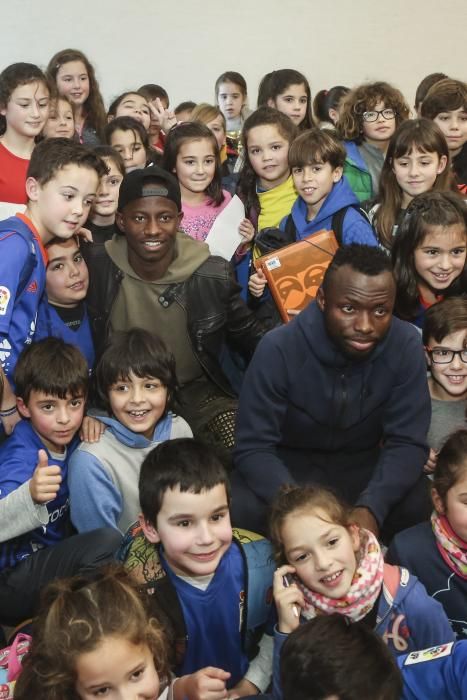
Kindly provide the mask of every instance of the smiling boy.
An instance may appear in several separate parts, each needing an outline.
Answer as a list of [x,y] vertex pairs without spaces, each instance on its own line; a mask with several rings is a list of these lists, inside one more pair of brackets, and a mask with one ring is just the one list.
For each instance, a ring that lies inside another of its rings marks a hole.
[[174,686],[174,700],[189,697],[193,700],[207,696],[201,694],[201,685],[214,698],[224,698],[226,686],[240,696],[254,694],[268,687],[272,665],[272,638],[266,634],[261,638],[259,656],[249,664],[249,654],[253,630],[261,632],[269,612],[270,591],[274,567],[269,542],[245,531],[242,540],[233,537],[229,511],[230,494],[226,472],[214,449],[195,440],[177,439],[157,447],[148,454],[142,466],[139,482],[139,494],[142,513],[140,520],[142,532],[130,531],[125,548],[126,565],[151,597],[154,613],[160,617],[169,632],[176,658],[175,671],[179,677]]
[[421,105],[421,116],[433,120],[441,130],[446,139],[452,162],[452,166],[459,188],[464,193],[467,188],[467,84],[462,81],[446,78],[435,83],[428,92]]
[[32,342],[35,330],[37,311],[45,286],[47,255],[44,245],[54,237],[68,239],[79,231],[86,219],[97,190],[99,178],[106,171],[103,162],[84,147],[67,139],[47,139],[36,146],[29,165],[26,183],[28,202],[25,213],[10,218],[0,224],[0,356],[5,382],[0,414],[6,433],[10,432],[19,418],[16,409],[14,390],[10,382],[19,354],[24,346]]
[[425,467],[426,471],[432,471],[435,466],[438,452],[448,435],[465,425],[465,417],[467,394],[467,300],[461,297],[452,297],[438,303],[427,309],[423,332],[423,340],[430,373],[428,383],[431,397],[432,411],[431,421],[427,439],[430,447],[429,459]]
[[265,329],[243,302],[228,262],[218,257],[211,256],[208,245],[194,240],[178,229],[182,219],[180,187],[174,176],[154,166],[128,173],[121,184],[116,222],[119,229],[125,235],[115,237],[89,261],[90,275],[88,307],[93,323],[96,352],[98,356],[108,335],[134,327],[142,328],[161,337],[175,357],[181,402],[180,414],[185,418],[195,434],[228,447],[233,446],[236,403],[232,388],[224,374],[219,360],[224,344],[233,345],[248,361]]
[[[113,531],[95,531],[88,536],[76,536],[68,540],[69,530],[69,493],[67,481],[68,461],[74,446],[73,440],[82,423],[88,384],[88,370],[86,362],[78,349],[55,338],[49,338],[28,346],[21,354],[15,370],[15,381],[18,392],[18,409],[23,419],[0,449],[0,499],[5,498],[31,479],[37,467],[50,468],[45,475],[51,488],[51,497],[47,504],[48,518],[44,525],[2,543],[0,547],[0,624],[14,624],[33,615],[36,609],[42,587],[51,580],[59,576],[65,577],[92,570],[94,566],[108,562],[119,543],[119,534]],[[20,522],[27,514],[20,511],[15,515]]]

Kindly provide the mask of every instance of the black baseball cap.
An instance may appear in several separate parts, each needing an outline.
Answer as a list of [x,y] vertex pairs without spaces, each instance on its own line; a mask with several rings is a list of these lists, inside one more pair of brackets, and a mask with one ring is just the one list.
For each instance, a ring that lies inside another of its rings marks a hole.
[[122,211],[126,205],[135,200],[150,196],[159,196],[167,198],[176,204],[178,211],[181,211],[181,196],[179,184],[176,178],[166,171],[157,166],[151,166],[146,168],[134,170],[125,176],[120,186],[118,205],[118,211]]

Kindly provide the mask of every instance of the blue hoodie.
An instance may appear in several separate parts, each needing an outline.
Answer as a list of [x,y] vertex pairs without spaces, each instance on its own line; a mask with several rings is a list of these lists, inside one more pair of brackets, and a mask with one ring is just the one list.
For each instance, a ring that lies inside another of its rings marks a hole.
[[[342,225],[342,244],[347,245],[354,243],[376,246],[377,242],[373,229],[368,220],[351,205],[358,205],[358,200],[345,178],[341,178],[333,187],[314,219],[307,222],[307,205],[302,198],[298,197],[292,208],[291,214],[296,230],[296,237],[298,241],[320,230],[332,230],[332,216],[345,207],[350,207],[345,214]],[[288,216],[281,221],[280,229],[284,231]]]
[[[417,578],[402,568],[399,586],[394,599],[384,584],[378,603],[378,611],[375,632],[382,637],[393,655],[402,659],[400,666],[407,660],[407,656],[418,649],[424,649],[428,646],[448,644],[455,641],[455,637],[441,605],[428,596],[424,587]],[[273,686],[273,700],[282,700],[282,693],[280,685],[280,654],[288,634],[279,633],[276,628],[274,639]],[[402,698],[425,698],[429,696],[407,694]],[[441,693],[436,700],[444,700],[447,696]]]
[[113,418],[97,416],[99,420],[108,426],[98,443],[81,443],[70,461],[69,470],[70,509],[73,524],[80,533],[103,527],[114,527],[124,533],[137,518],[140,511],[138,490],[139,472],[145,456],[158,444],[166,440],[182,437],[192,437],[192,432],[185,420],[179,416],[169,413],[156,424],[152,440],[130,430]]
[[426,378],[426,363],[418,331],[409,323],[393,318],[388,333],[369,355],[359,361],[351,361],[333,341],[326,331],[323,313],[313,301],[293,321],[267,333],[259,343],[245,375],[240,396],[236,428],[235,466],[250,488],[264,503],[270,503],[283,483],[308,483],[319,477],[353,502],[370,509],[380,524],[391,510],[421,477],[428,450],[426,439],[431,413],[431,405]]
[[0,451],[0,498],[3,498],[26,482],[30,480],[38,463],[38,453],[40,449],[46,450],[50,465],[60,465],[62,479],[59,490],[54,499],[46,504],[49,517],[48,524],[37,528],[21,536],[10,539],[0,545],[0,570],[15,565],[38,550],[56,544],[68,535],[69,517],[69,494],[67,481],[68,461],[75,442],[66,448],[63,454],[52,453],[44,444],[29,420],[22,420],[17,424],[13,433],[2,445]]

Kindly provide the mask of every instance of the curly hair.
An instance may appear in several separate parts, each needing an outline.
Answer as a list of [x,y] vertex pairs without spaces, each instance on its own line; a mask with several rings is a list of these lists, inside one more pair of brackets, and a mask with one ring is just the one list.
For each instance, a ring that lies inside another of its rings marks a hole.
[[145,603],[124,568],[115,566],[100,570],[93,580],[80,577],[59,581],[48,586],[43,595],[42,606],[34,625],[32,646],[23,663],[23,670],[15,687],[15,700],[80,700],[76,690],[77,675],[76,667],[79,656],[96,650],[106,637],[120,637],[135,645],[146,645],[153,655],[156,669],[162,680],[168,681],[169,671],[165,638],[159,623],[149,616]]
[[379,102],[383,102],[386,108],[390,108],[395,111],[396,128],[410,116],[410,109],[401,92],[396,88],[385,82],[380,81],[361,85],[353,89],[343,98],[340,109],[339,119],[336,125],[337,133],[341,139],[354,141],[358,144],[363,142],[362,126],[363,122],[363,113],[373,109]]
[[89,80],[89,94],[83,106],[86,123],[96,130],[97,135],[102,141],[105,126],[107,122],[105,107],[93,66],[89,61],[85,54],[78,50],[69,48],[59,51],[53,56],[48,65],[46,73],[50,81],[56,84],[57,78],[57,74],[61,66],[70,62],[79,61],[84,64]]

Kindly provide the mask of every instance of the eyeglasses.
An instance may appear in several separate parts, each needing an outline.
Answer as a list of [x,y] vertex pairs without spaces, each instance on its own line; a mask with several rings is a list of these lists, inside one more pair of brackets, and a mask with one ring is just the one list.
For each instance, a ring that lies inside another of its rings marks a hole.
[[390,108],[385,108],[387,109],[381,110],[365,111],[362,116],[365,122],[376,122],[381,114],[385,120],[390,120],[396,118],[396,111]]
[[454,357],[458,355],[463,363],[467,363],[467,349],[456,351],[446,348],[439,347],[431,348],[426,347],[426,349],[429,354],[431,358],[433,363],[438,364],[447,364],[453,361]]

